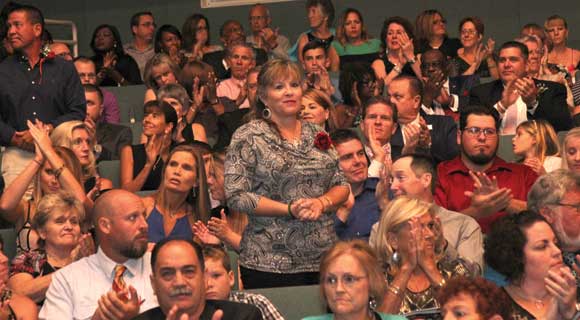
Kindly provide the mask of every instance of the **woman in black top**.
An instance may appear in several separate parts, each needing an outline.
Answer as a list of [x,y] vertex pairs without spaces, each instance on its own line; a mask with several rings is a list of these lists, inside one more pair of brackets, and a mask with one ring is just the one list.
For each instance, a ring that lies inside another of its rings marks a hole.
[[122,86],[140,84],[142,83],[139,69],[137,64],[132,57],[126,54],[123,49],[120,34],[115,26],[103,24],[96,28],[92,36],[90,45],[95,55],[91,58],[94,62],[98,71],[97,78],[97,85],[102,86]]
[[449,58],[457,57],[457,51],[461,46],[460,41],[456,38],[449,38],[447,34],[446,25],[447,21],[439,11],[433,9],[422,12],[417,18],[415,23],[416,39],[415,38],[418,53],[426,52],[429,49],[438,49],[444,53]]
[[147,139],[147,143],[123,147],[120,159],[121,164],[120,171],[121,188],[132,192],[148,190],[157,190],[160,184],[162,177],[162,170],[168,158],[173,142],[171,138],[177,125],[177,114],[175,110],[169,103],[161,101],[154,100],[146,103],[144,107],[143,134]]

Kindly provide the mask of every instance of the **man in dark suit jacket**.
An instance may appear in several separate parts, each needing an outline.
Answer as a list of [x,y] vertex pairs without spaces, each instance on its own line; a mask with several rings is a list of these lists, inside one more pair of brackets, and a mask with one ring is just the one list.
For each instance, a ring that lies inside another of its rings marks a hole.
[[124,146],[132,144],[132,133],[129,127],[121,125],[102,122],[99,122],[103,109],[103,98],[101,90],[96,86],[89,84],[83,85],[85,93],[85,97],[87,102],[87,115],[85,122],[88,128],[92,131],[96,138],[97,143],[101,150],[97,162],[105,160],[118,160],[120,157],[120,151]]
[[454,158],[458,154],[457,137],[457,126],[451,117],[438,115],[427,115],[421,108],[423,89],[421,81],[415,77],[407,76],[399,76],[390,83],[388,93],[391,103],[396,106],[398,115],[398,127],[395,133],[391,138],[390,142],[391,146],[391,153],[393,161],[403,154],[414,153],[429,153],[436,163]]
[[428,114],[444,114],[450,116],[457,122],[459,119],[459,108],[468,104],[469,97],[469,91],[475,86],[479,84],[479,76],[475,75],[462,75],[453,77],[449,77],[450,70],[448,61],[445,55],[439,49],[431,49],[423,54],[421,64],[421,70],[424,84],[423,105],[422,109]]
[[528,49],[525,45],[514,41],[510,41],[503,44],[499,52],[498,66],[501,79],[478,86],[471,90],[469,102],[470,105],[480,105],[496,109],[502,117],[500,131],[505,133],[512,134],[515,128],[507,123],[514,123],[505,116],[510,108],[517,108],[513,115],[518,114],[516,123],[534,119],[543,119],[549,122],[557,132],[572,129],[572,119],[566,101],[566,90],[563,85],[555,82],[533,79],[527,75]]
[[[138,320],[159,319],[166,319],[170,314],[174,315],[172,319],[181,319],[182,315],[186,314],[188,319],[192,318],[203,320],[217,319],[226,320],[262,320],[262,314],[256,306],[227,301],[213,300],[205,300],[204,261],[201,248],[190,239],[177,239],[167,238],[156,244],[151,255],[151,264],[152,268],[151,283],[160,307],[151,309],[134,318]],[[222,317],[218,316],[221,309]]]
[[[220,39],[226,49],[205,54],[204,55],[202,60],[213,67],[216,76],[219,80],[228,79],[231,75],[228,64],[226,61],[226,50],[232,43],[246,42],[246,37],[242,26],[238,21],[232,20],[228,20],[220,27]],[[256,65],[262,65],[268,60],[268,56],[265,50],[260,48],[254,48],[254,50]]]

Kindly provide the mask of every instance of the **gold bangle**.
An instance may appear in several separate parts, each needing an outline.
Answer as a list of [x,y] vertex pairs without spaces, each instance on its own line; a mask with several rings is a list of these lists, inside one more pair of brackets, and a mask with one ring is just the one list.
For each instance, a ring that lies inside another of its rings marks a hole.
[[393,284],[389,285],[388,284],[387,288],[390,292],[397,296],[399,296],[401,293],[401,289],[397,286]]
[[443,277],[442,279],[436,286],[439,288],[441,288],[445,286],[446,285],[446,281]]

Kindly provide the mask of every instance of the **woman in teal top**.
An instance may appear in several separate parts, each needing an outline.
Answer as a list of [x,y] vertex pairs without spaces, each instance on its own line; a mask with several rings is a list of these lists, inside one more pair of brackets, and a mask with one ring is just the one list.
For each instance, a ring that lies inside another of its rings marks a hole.
[[362,15],[357,9],[347,8],[341,17],[336,35],[336,39],[332,41],[332,45],[336,51],[340,59],[340,69],[342,70],[345,64],[357,61],[365,61],[370,64],[377,58],[381,47],[381,43],[379,39],[369,39]]
[[387,288],[386,280],[381,271],[377,257],[367,243],[361,240],[339,241],[329,249],[322,259],[320,267],[320,280],[322,297],[333,314],[329,314],[304,318],[303,320],[323,320],[327,319],[346,320],[397,320],[406,318],[400,316],[383,314],[375,311],[381,304]]

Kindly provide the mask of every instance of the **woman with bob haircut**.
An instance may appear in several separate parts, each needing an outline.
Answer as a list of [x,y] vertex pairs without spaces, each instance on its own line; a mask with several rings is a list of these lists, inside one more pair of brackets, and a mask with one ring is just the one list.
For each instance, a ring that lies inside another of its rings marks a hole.
[[164,85],[178,83],[178,77],[181,72],[178,65],[174,63],[168,55],[164,53],[157,53],[149,60],[145,66],[144,73],[144,81],[147,88],[144,98],[144,103],[154,100],[157,100],[157,90]]
[[303,92],[302,102],[301,100],[303,108],[301,114],[302,119],[320,126],[328,132],[330,132],[337,128],[337,123],[335,109],[328,95],[324,92],[317,89],[310,88]]
[[382,213],[378,226],[377,240],[375,249],[382,264],[389,282],[388,290],[380,310],[385,312],[405,314],[416,311],[441,308],[436,296],[437,290],[444,286],[447,280],[456,276],[470,275],[470,271],[464,262],[459,258],[451,258],[447,255],[437,254],[435,248],[439,234],[433,205],[414,198],[399,196],[388,204]]
[[361,240],[339,241],[327,251],[322,259],[320,266],[320,282],[321,296],[332,313],[327,315],[307,317],[303,320],[329,320],[333,319],[350,320],[369,319],[396,320],[405,318],[399,316],[380,313],[375,310],[380,306],[387,289],[387,284],[378,262],[376,255],[367,243]]
[[302,95],[303,73],[297,64],[286,60],[275,59],[267,62],[258,75],[258,98],[252,121],[240,127],[234,134],[227,152],[225,167],[225,190],[229,209],[247,213],[249,221],[242,237],[240,257],[241,273],[245,288],[270,287],[314,284],[318,283],[319,263],[323,253],[336,241],[336,234],[333,227],[332,214],[348,197],[347,182],[339,169],[336,152],[332,149],[329,136],[316,125],[299,119]]

